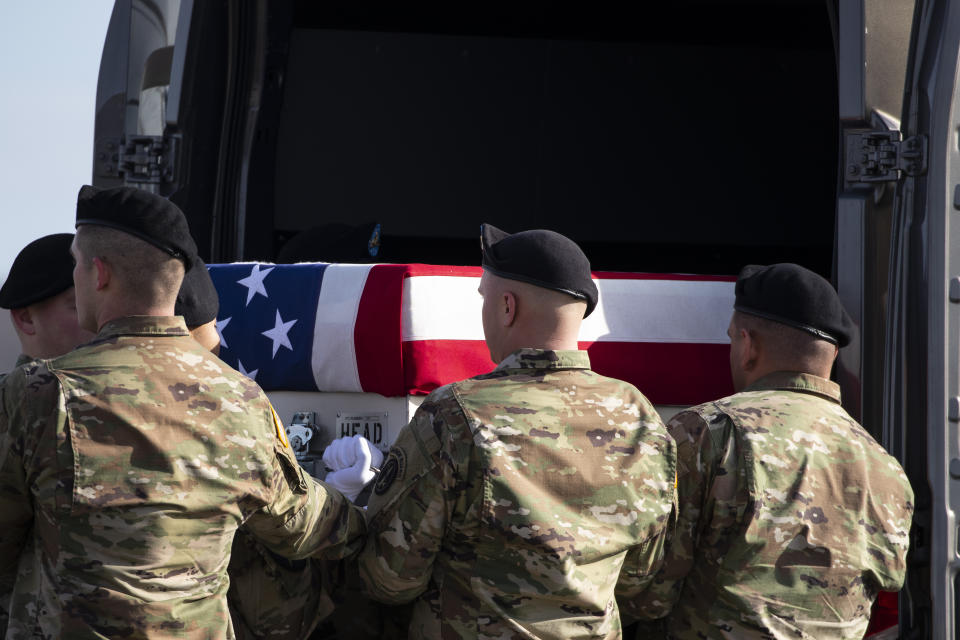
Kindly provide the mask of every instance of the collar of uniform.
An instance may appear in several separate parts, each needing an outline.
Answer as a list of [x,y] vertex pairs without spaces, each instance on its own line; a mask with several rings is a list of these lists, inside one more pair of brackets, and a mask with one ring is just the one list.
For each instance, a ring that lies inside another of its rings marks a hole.
[[590,364],[588,352],[580,350],[565,350],[559,351],[539,349],[523,348],[512,353],[502,360],[495,370],[518,369],[590,369]]
[[24,354],[20,354],[16,360],[15,367],[19,367],[25,364],[34,360],[31,356]]
[[184,320],[181,316],[130,316],[109,321],[101,327],[97,335],[97,339],[101,339],[123,335],[188,336],[189,332],[186,327]]
[[784,371],[779,371],[763,376],[748,387],[743,391],[784,390],[810,393],[824,397],[837,403],[841,402],[841,395],[839,385],[827,379],[807,373]]

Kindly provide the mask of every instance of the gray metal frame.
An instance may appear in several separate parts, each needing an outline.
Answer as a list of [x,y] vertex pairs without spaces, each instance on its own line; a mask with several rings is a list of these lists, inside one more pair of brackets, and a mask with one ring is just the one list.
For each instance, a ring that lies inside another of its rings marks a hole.
[[[927,381],[926,416],[928,475],[933,497],[930,560],[933,638],[955,638],[957,631],[955,604],[955,588],[960,559],[957,549],[957,513],[960,508],[960,483],[949,475],[950,460],[960,458],[959,415],[947,415],[951,403],[960,408],[960,300],[949,301],[949,282],[960,273],[960,224],[951,224],[958,213],[953,205],[954,191],[960,183],[960,150],[956,141],[960,118],[955,108],[960,102],[960,86],[957,82],[958,63],[957,55],[960,50],[960,4],[953,2],[930,2],[926,9],[930,24],[940,16],[940,25],[929,24],[924,39],[929,49],[916,59],[925,71],[918,86],[918,99],[930,101],[918,107],[918,127],[924,124],[919,111],[929,110],[930,160],[924,212],[914,211],[914,220],[921,221],[927,252],[924,260],[913,262],[912,267],[922,269],[927,275],[926,377]],[[943,6],[943,14],[934,11],[938,4]],[[935,64],[930,64],[930,53],[936,56]],[[923,347],[907,343],[907,349]],[[914,358],[913,366],[922,364]],[[910,427],[909,423],[902,426],[905,431]]]
[[[960,505],[960,473],[951,478],[950,468],[960,466],[960,279],[960,226],[953,223],[960,206],[954,194],[960,185],[960,151],[957,138],[960,116],[954,105],[960,104],[960,86],[957,81],[960,46],[960,3],[943,0],[919,2],[914,26],[912,59],[908,74],[903,124],[905,135],[927,135],[930,144],[927,175],[902,178],[898,186],[893,239],[885,383],[884,438],[888,447],[902,459],[917,496],[908,584],[901,599],[901,630],[905,637],[954,639],[957,633],[956,588],[960,559],[956,515]],[[956,281],[954,295],[951,299],[951,282]]]

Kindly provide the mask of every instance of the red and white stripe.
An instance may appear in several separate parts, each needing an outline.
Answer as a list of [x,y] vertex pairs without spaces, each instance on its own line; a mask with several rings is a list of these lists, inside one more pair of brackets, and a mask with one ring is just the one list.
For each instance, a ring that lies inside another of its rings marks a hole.
[[[481,268],[419,265],[335,265],[327,267],[318,304],[312,360],[317,388],[329,391],[371,391],[387,395],[425,394],[437,386],[489,371],[494,367],[484,342],[480,310],[483,301],[477,291]],[[657,404],[693,404],[730,393],[726,330],[733,304],[733,278],[596,272],[601,302],[582,327],[580,347],[588,350],[595,371],[633,382]]]
[[318,300],[311,362],[315,382],[319,391],[341,391],[358,392],[363,390],[360,378],[354,334],[361,300],[372,265],[330,264],[325,270]]
[[[731,391],[726,330],[733,307],[733,278],[720,277],[597,272],[595,276],[601,297],[597,309],[585,320],[581,330],[580,347],[589,351],[593,368],[600,373],[633,382],[658,404],[692,404],[725,395]],[[406,385],[413,394],[427,392],[435,386],[481,373],[493,367],[484,342],[480,311],[483,302],[477,291],[481,268],[411,265],[404,283],[402,333]]]

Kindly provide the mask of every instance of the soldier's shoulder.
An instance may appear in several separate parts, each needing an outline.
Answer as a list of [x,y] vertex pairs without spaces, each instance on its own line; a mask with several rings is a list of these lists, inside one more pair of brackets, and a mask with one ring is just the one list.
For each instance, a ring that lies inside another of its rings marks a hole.
[[806,424],[828,415],[855,424],[839,403],[819,395],[803,393],[793,389],[756,389],[739,392],[700,406],[700,413],[707,421],[712,423],[731,422],[743,427],[761,421],[766,424],[774,424],[786,428],[793,424]]
[[717,428],[725,423],[727,419],[725,408],[729,405],[725,404],[729,397],[703,403],[689,407],[675,414],[668,422],[669,426],[679,423],[700,423],[708,427]]
[[847,412],[837,400],[819,394],[802,392],[794,389],[762,389],[737,393],[716,402],[717,407],[739,425],[745,426],[761,422],[769,429],[771,425],[784,430],[802,429],[827,432],[833,435],[848,434],[876,444],[868,433]]
[[440,386],[435,389],[426,396],[421,404],[438,404],[451,401],[455,399],[458,386],[462,387],[464,383],[470,380],[465,381],[450,383]]
[[632,425],[636,436],[645,439],[651,437],[666,437],[667,432],[661,415],[650,400],[634,384],[618,379],[604,376],[586,369],[583,373],[582,383],[566,391],[566,395],[570,401],[582,406],[591,407],[608,419],[623,426]]
[[[7,416],[17,413],[36,417],[47,415],[49,411],[59,406],[60,383],[56,376],[51,373],[49,361],[36,359],[22,364],[5,376],[0,384],[0,409]],[[23,424],[24,420],[18,420],[17,424]]]
[[8,373],[2,380],[3,387],[12,391],[17,394],[34,395],[42,393],[49,389],[55,389],[57,380],[52,371],[51,361],[42,359],[32,359],[21,364]]
[[715,441],[721,441],[731,433],[731,423],[719,400],[704,403],[687,408],[673,415],[666,423],[666,429],[678,444],[685,442],[696,442],[709,435]]
[[719,410],[731,412],[745,412],[760,411],[774,409],[779,406],[789,405],[790,409],[784,414],[795,415],[813,412],[827,412],[849,417],[839,403],[817,394],[805,393],[798,389],[776,388],[767,388],[741,391],[717,400],[713,402]]
[[789,390],[769,389],[758,389],[754,390],[743,390],[704,404],[707,405],[713,404],[720,408],[764,404],[782,398],[796,397],[796,391]]
[[[135,344],[115,336],[103,338],[97,338],[64,354],[46,361],[50,371],[67,373],[75,371],[91,371],[111,366],[130,365],[136,365],[142,362],[142,357]],[[154,355],[163,357],[162,351],[156,350]]]
[[[266,393],[255,380],[234,369],[226,363],[207,351],[201,349],[194,351],[186,351],[175,356],[190,366],[188,379],[183,383],[189,385],[198,383],[213,397],[221,398],[221,405],[233,412],[238,405],[244,413],[250,414],[250,409],[254,407],[272,414],[272,406]],[[256,415],[257,420],[261,416]]]
[[[488,407],[508,405],[526,405],[533,395],[554,389],[549,385],[545,385],[537,380],[509,375],[491,375],[486,374],[450,384],[444,394],[446,406],[452,409],[460,408],[469,415]],[[534,401],[535,405],[543,402]]]
[[428,422],[434,422],[441,423],[449,420],[450,415],[461,412],[462,408],[460,404],[457,383],[451,383],[437,388],[427,395],[418,407],[411,425],[423,425]]
[[[464,421],[464,410],[461,402],[461,398],[464,391],[464,383],[469,381],[462,381],[441,386],[430,393],[419,406],[416,413],[418,418],[410,423],[412,427],[433,432],[439,435],[439,431],[453,426]],[[469,385],[465,393],[469,393]]]
[[473,407],[469,398],[465,400],[467,407],[461,401],[461,383],[452,383],[434,390],[418,408],[413,418],[402,430],[398,440],[409,441],[410,437],[417,441],[419,449],[432,454],[442,449],[446,451],[451,459],[460,460],[469,456],[475,431],[481,423],[471,410]]
[[165,399],[172,395],[175,400],[189,400],[188,404],[212,408],[212,402],[221,412],[231,415],[230,422],[243,424],[248,419],[262,422],[264,414],[269,415],[269,400],[257,383],[190,340],[171,340],[165,336],[158,339],[148,336],[121,336],[91,342],[51,361],[50,366],[73,392],[95,393],[115,387],[142,391],[140,398],[153,397]]
[[589,389],[591,393],[600,394],[627,399],[636,404],[655,412],[653,405],[642,391],[630,382],[602,375],[590,370],[584,370],[582,373],[585,379],[590,381]]
[[605,389],[627,395],[638,395],[643,396],[641,390],[631,383],[620,379],[609,377],[588,369],[584,369],[580,373],[584,378],[590,380],[592,385],[600,389]]
[[484,374],[442,386],[431,393],[421,406],[427,406],[442,411],[464,412],[476,407],[489,405],[493,403],[508,403],[523,396],[537,387],[534,383],[527,383],[503,376],[491,376]]

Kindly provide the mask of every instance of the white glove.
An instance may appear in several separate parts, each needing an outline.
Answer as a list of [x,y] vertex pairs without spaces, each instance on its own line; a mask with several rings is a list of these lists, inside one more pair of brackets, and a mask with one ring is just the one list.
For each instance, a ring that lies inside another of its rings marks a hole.
[[376,472],[370,467],[379,467],[383,460],[383,454],[366,439],[358,435],[348,438],[339,438],[329,445],[323,456],[324,461],[333,471],[329,472],[324,481],[345,495],[350,501],[354,501],[366,485],[376,477]]
[[357,452],[356,442],[359,435],[347,436],[335,439],[326,447],[323,456],[323,461],[328,470],[337,471],[353,466],[356,462]]

